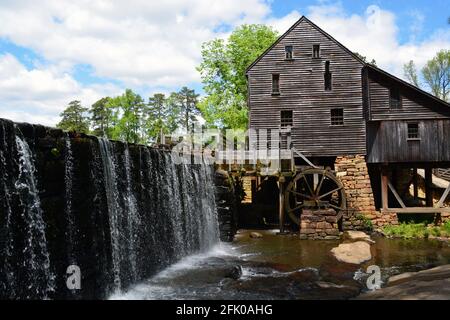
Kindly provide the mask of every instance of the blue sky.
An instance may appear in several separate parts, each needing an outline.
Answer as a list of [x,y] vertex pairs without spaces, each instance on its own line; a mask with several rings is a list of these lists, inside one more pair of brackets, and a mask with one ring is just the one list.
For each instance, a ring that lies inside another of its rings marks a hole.
[[126,88],[131,88],[146,98],[156,92],[168,93],[186,85],[201,91],[200,77],[195,68],[200,62],[200,50],[202,42],[219,37],[226,38],[230,30],[241,23],[262,23],[270,25],[282,33],[302,15],[306,15],[325,30],[352,50],[377,60],[379,66],[402,77],[402,64],[412,59],[420,67],[440,49],[445,48],[450,49],[449,1],[439,0],[435,1],[401,0],[391,1],[377,0],[317,1],[223,0],[109,1],[53,1],[49,0],[31,1],[0,0],[0,117],[9,118],[14,120],[55,125],[64,106],[73,99],[80,99],[84,105],[88,106],[103,96],[120,94]]

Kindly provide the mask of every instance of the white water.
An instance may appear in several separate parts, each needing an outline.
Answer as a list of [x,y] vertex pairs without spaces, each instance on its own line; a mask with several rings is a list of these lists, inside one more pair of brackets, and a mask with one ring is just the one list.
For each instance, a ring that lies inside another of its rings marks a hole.
[[54,290],[54,276],[50,269],[50,262],[45,232],[45,225],[35,175],[35,166],[31,151],[27,142],[16,134],[16,144],[19,157],[18,161],[19,165],[19,175],[15,185],[16,189],[20,196],[20,201],[23,208],[22,216],[26,222],[26,244],[23,253],[25,257],[24,263],[25,268],[28,272],[28,289],[30,293],[29,298],[33,298],[40,297],[44,299],[48,298],[48,294]]
[[171,279],[181,274],[186,274],[200,267],[205,260],[214,257],[222,258],[229,257],[237,257],[238,253],[236,248],[229,244],[223,243],[218,243],[209,250],[201,253],[195,254],[185,257],[178,262],[168,267],[146,281],[140,283],[130,288],[125,292],[116,292],[109,297],[110,300],[147,300],[176,298],[176,294],[172,287],[158,284],[160,282]]
[[121,290],[120,264],[121,260],[120,243],[120,239],[119,220],[121,212],[121,208],[119,204],[119,194],[116,175],[116,170],[113,156],[114,152],[112,144],[107,140],[103,138],[98,139],[101,157],[103,164],[103,169],[106,195],[109,219],[111,239],[113,270],[114,284],[115,290]]

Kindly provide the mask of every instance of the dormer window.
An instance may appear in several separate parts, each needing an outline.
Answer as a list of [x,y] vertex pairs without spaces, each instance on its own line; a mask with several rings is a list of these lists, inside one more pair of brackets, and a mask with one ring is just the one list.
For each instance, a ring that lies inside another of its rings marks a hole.
[[290,46],[285,46],[285,58],[286,60],[290,60],[293,59],[293,46],[289,45]]
[[330,61],[326,61],[325,65],[324,82],[325,91],[331,91],[332,89],[332,75],[330,71]]
[[318,44],[314,45],[313,46],[313,50],[312,57],[315,58],[320,58],[320,45]]

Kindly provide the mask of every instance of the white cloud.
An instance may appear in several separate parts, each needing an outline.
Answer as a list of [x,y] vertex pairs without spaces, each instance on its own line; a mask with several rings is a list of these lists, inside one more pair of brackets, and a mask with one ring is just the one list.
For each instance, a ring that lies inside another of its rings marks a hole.
[[[369,6],[363,15],[347,15],[340,4],[322,5],[309,7],[309,18],[351,50],[358,52],[370,59],[374,58],[377,62],[378,66],[403,78],[403,64],[410,60],[414,60],[419,69],[441,49],[446,48],[450,48],[450,31],[446,30],[438,30],[426,39],[420,42],[416,41],[416,36],[411,37],[407,43],[400,43],[399,38],[396,17],[392,12],[384,10],[375,5]],[[419,32],[425,18],[419,13],[415,13],[415,18],[420,21],[414,25],[409,26],[417,33]]]
[[48,1],[37,2],[10,1],[0,7],[0,36],[7,37],[17,44],[31,48],[51,61],[65,61],[92,65],[97,76],[117,79],[131,85],[155,85],[178,86],[190,82],[199,81],[199,75],[195,68],[199,63],[201,43],[216,36],[214,29],[224,24],[233,26],[245,22],[259,22],[270,13],[270,7],[265,1],[259,0],[195,0],[187,1],[181,0],[147,1],[143,0],[110,2],[106,1]]
[[[33,50],[45,60],[44,64],[36,62],[31,70],[26,69],[14,56],[7,54],[0,57],[0,116],[22,121],[38,122],[53,125],[58,121],[58,114],[69,101],[76,98],[88,105],[101,96],[116,94],[128,86],[142,93],[169,92],[181,86],[198,83],[199,75],[195,68],[201,62],[200,49],[203,42],[213,38],[226,36],[231,27],[244,23],[267,23],[283,34],[302,14],[295,10],[282,17],[274,17],[271,10],[277,4],[269,0],[174,0],[154,1],[145,0],[111,1],[105,0],[51,1],[2,0],[0,8],[0,39],[7,39],[17,45]],[[410,12],[410,16],[415,17],[415,23],[410,25],[411,37],[407,43],[399,43],[396,15],[377,6],[370,6],[361,14],[347,14],[339,4],[334,4],[329,1],[319,1],[318,5],[309,7],[306,12],[309,18],[349,48],[377,61],[379,66],[402,77],[402,64],[412,59],[420,67],[440,49],[450,47],[450,30],[438,30],[420,43],[417,39],[426,18],[419,12]],[[122,88],[112,84],[88,85],[75,81],[74,72],[79,64],[90,66],[94,76],[118,81]]]
[[85,86],[80,84],[67,73],[57,74],[51,68],[47,69],[38,69],[28,70],[11,54],[0,55],[0,117],[7,118],[17,121],[22,121],[34,123],[38,123],[53,126],[58,122],[58,116],[70,100],[79,99],[86,105],[90,105],[103,96],[120,93],[120,89],[110,84]]

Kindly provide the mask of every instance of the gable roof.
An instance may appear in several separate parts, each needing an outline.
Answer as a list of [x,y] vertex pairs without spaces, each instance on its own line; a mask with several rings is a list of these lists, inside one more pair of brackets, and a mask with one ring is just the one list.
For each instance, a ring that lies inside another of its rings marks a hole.
[[274,47],[282,40],[295,28],[303,21],[307,22],[311,25],[326,37],[335,43],[355,59],[360,62],[362,66],[368,68],[384,75],[395,81],[400,83],[418,92],[418,93],[426,96],[445,106],[450,107],[449,103],[419,88],[389,73],[371,64],[367,63],[354,53],[310,20],[307,17],[303,16],[295,23],[283,34],[268,48],[252,63],[248,66],[246,70],[246,75],[255,64],[256,64]]
[[310,20],[304,16],[303,16],[295,23],[283,34],[267,49],[252,63],[248,66],[246,70],[246,75],[255,64],[256,64],[274,47],[290,33],[294,29],[303,21],[307,22],[315,28],[326,37],[335,43],[354,58],[364,66],[366,63],[359,57],[353,52],[347,48],[342,44],[322,29],[315,24]]
[[370,69],[383,75],[389,78],[394,81],[399,83],[411,89],[412,89],[420,94],[424,95],[445,106],[450,107],[450,103],[447,102],[419,88],[414,85],[395,76],[375,66],[370,64],[366,64],[366,68]]

